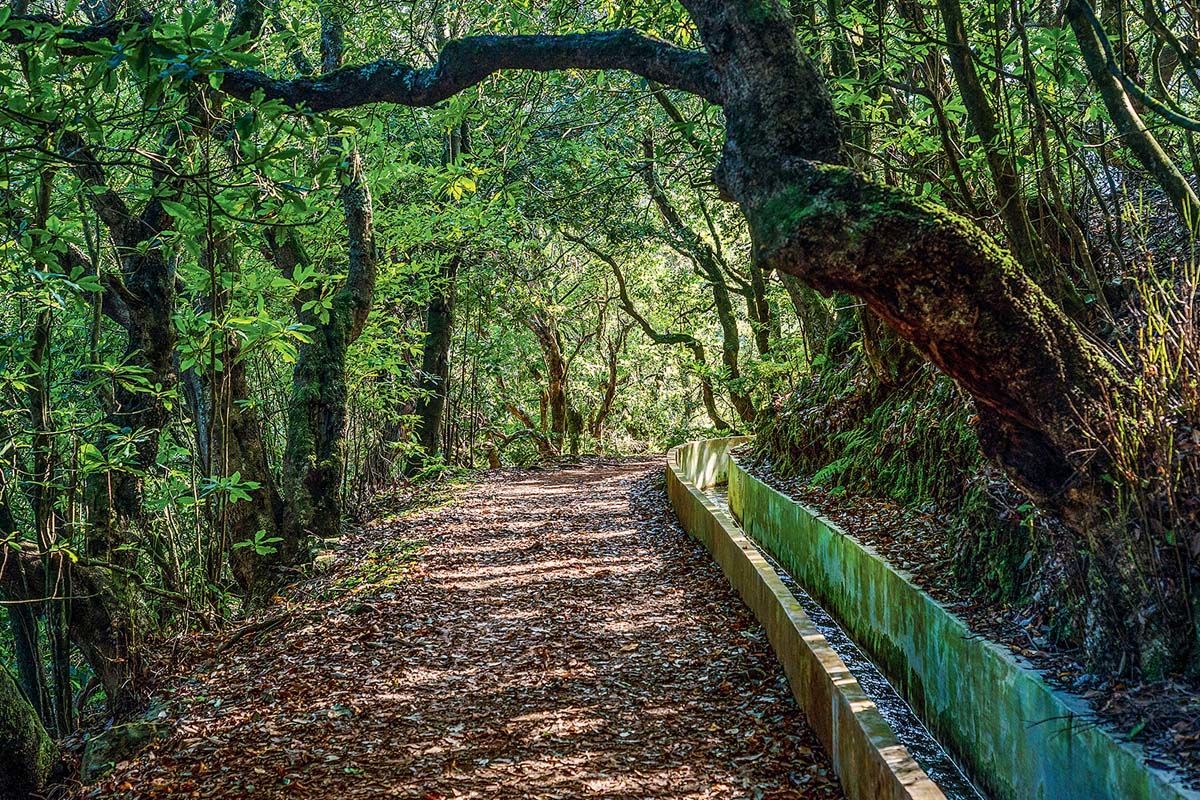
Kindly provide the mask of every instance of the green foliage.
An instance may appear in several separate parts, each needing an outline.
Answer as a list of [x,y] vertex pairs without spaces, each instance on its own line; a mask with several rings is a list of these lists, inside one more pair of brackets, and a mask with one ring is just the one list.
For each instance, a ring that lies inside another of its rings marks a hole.
[[[269,506],[289,469],[295,475],[338,464],[341,476],[322,489],[357,515],[406,475],[423,486],[485,463],[522,466],[558,456],[576,442],[583,453],[653,452],[719,430],[762,430],[762,448],[810,483],[945,514],[955,526],[962,575],[1005,597],[1020,593],[1033,554],[1038,515],[1031,508],[996,526],[997,503],[972,429],[971,406],[928,367],[889,386],[878,383],[845,298],[825,299],[784,284],[756,261],[770,240],[830,209],[827,198],[780,192],[761,212],[755,244],[739,211],[719,197],[710,177],[725,144],[721,109],[622,72],[501,73],[428,109],[384,105],[320,114],[222,93],[232,69],[256,68],[272,75],[317,72],[323,15],[347,13],[345,63],[362,63],[386,55],[421,65],[448,37],[634,27],[686,47],[699,47],[697,27],[678,2],[494,3],[456,5],[428,1],[371,8],[293,0],[271,5],[255,39],[230,35],[232,19],[221,5],[158,4],[140,24],[80,45],[63,34],[87,22],[87,7],[69,2],[62,23],[0,11],[0,503],[6,541],[48,555],[86,553],[100,568],[141,578],[123,588],[144,596],[164,631],[219,624],[239,609],[232,595],[235,561],[280,555],[288,516]],[[1115,326],[1101,308],[1153,200],[1114,213],[1117,180],[1137,187],[1130,154],[1113,138],[1070,31],[1046,18],[1042,4],[971,4],[965,10],[971,47],[1003,127],[1001,147],[1023,177],[1023,190],[1066,278],[1085,285],[1089,321],[1104,336]],[[985,150],[946,68],[945,46],[933,5],[834,3],[796,7],[799,39],[830,77],[831,96],[847,127],[847,165],[823,170],[830,183],[850,167],[891,188],[879,192],[883,212],[892,202],[953,211],[956,225],[1002,235]],[[1140,324],[1147,330],[1126,359],[1136,364],[1145,406],[1123,428],[1113,479],[1145,490],[1121,495],[1135,507],[1145,496],[1166,496],[1173,515],[1196,515],[1172,454],[1196,446],[1162,420],[1195,419],[1194,323],[1146,289]],[[346,333],[350,239],[343,214],[353,183],[346,175],[361,156],[378,259],[370,313],[354,344],[327,349],[328,337]],[[425,376],[432,310],[452,304],[447,376]],[[446,397],[437,454],[417,452],[418,405],[438,395]],[[313,408],[344,403],[334,431],[335,453],[315,454]],[[1145,19],[1132,19],[1125,44],[1155,68],[1162,44]],[[1187,171],[1195,171],[1192,134],[1169,126],[1154,131]],[[122,501],[136,504],[105,566],[97,553]],[[1194,70],[1180,69],[1156,93],[1195,104]],[[170,321],[139,341],[129,309],[161,312]],[[1146,515],[1146,530],[1169,543],[1188,535],[1174,520]],[[1089,260],[1102,227],[1112,253]],[[845,219],[845,237],[877,220]],[[166,279],[149,280],[147,264],[162,264]]]
[[253,540],[245,540],[233,543],[233,548],[238,549],[248,548],[253,550],[256,555],[261,556],[271,555],[278,552],[276,544],[284,540],[280,537],[271,537],[265,530],[261,529],[255,533]]

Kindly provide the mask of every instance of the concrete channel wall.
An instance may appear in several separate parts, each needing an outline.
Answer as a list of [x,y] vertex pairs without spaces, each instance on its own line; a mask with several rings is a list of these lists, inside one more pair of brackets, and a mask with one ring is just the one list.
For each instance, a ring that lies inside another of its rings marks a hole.
[[[758,481],[731,461],[727,469],[730,506],[747,533],[778,561],[832,615],[871,658],[934,733],[994,800],[1151,800],[1200,797],[1166,772],[1147,766],[1141,747],[1116,738],[1092,724],[1084,702],[1049,687],[1033,669],[1006,649],[972,635],[964,623],[869,548],[861,545],[819,514]],[[728,454],[728,443],[707,445],[714,453]]]
[[667,457],[667,483],[670,500],[684,528],[707,547],[731,583],[767,631],[771,643],[787,675],[792,690],[831,759],[849,800],[945,800],[943,794],[911,757],[834,650],[808,618],[766,559],[739,529],[727,511],[710,500],[702,490],[725,481],[730,448],[746,440],[733,438],[689,443],[671,450]]

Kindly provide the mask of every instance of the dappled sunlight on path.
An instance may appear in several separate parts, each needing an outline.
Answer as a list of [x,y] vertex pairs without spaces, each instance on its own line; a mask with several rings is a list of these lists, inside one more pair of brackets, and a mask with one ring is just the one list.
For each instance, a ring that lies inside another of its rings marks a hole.
[[[118,771],[97,796],[147,797],[378,798],[839,798],[829,767],[797,709],[761,631],[705,554],[667,515],[656,460],[611,462],[555,471],[494,473],[466,489],[453,505],[374,525],[350,544],[345,560],[311,595],[335,599],[315,611],[297,607],[295,623],[225,654],[176,690],[182,718],[170,738]],[[362,566],[414,539],[429,543],[407,566],[398,561],[348,592]]]

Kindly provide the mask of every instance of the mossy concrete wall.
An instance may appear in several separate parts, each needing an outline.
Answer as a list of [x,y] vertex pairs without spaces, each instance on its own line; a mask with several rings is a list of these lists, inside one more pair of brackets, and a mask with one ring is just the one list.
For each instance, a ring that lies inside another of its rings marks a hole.
[[781,494],[731,463],[728,469],[729,505],[746,532],[787,569],[839,622],[888,677],[940,741],[954,752],[973,778],[996,800],[1151,800],[1200,797],[1165,772],[1146,766],[1140,746],[1117,739],[1094,725],[1083,701],[1050,688],[1033,669],[1006,649],[972,635],[965,624],[879,556],[810,509]]
[[773,648],[785,670],[794,695],[829,754],[847,797],[851,800],[945,800],[944,795],[913,760],[848,669],[815,626],[754,544],[739,530],[727,511],[710,500],[701,490],[724,481],[729,448],[746,440],[733,438],[691,443],[671,450],[667,459],[668,496],[683,526],[709,549],[731,583],[766,629]]

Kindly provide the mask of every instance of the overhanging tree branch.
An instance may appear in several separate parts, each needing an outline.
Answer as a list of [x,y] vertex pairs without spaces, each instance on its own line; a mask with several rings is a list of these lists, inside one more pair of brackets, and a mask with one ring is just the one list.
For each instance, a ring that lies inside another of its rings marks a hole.
[[[620,70],[635,73],[650,81],[698,95],[718,105],[722,103],[717,76],[705,51],[683,49],[633,29],[626,29],[557,35],[482,35],[447,41],[433,66],[418,68],[392,59],[381,59],[362,65],[347,67],[320,76],[279,79],[253,69],[225,69],[221,88],[227,94],[249,102],[259,90],[265,98],[320,112],[385,102],[409,106],[431,106],[485,80],[488,76],[503,70],[557,71],[562,70]],[[0,41],[17,45],[37,39],[37,26],[52,26],[65,54],[87,54],[85,43],[116,40],[123,32],[153,24],[149,15],[135,15],[74,27],[55,17],[40,14],[10,17],[6,29],[0,32]],[[261,25],[260,19],[240,12],[234,20],[238,30],[254,31]]]
[[470,37],[447,42],[434,65],[420,69],[398,61],[382,59],[363,65],[344,68],[319,77],[276,79],[256,70],[236,69],[225,71],[221,89],[229,95],[250,101],[259,90],[267,98],[319,112],[384,102],[410,106],[429,106],[446,99],[502,70],[555,71],[569,69],[592,70],[627,70],[652,81],[695,94],[716,104],[721,102],[716,76],[705,52],[685,50],[631,29],[580,34]]

